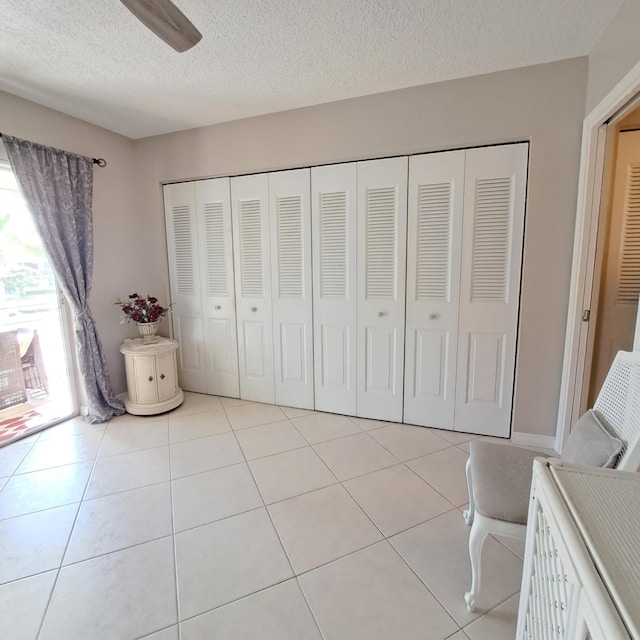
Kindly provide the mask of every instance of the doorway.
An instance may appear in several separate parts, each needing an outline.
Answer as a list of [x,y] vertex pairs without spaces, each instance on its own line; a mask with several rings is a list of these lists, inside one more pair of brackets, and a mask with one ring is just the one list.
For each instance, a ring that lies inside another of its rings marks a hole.
[[591,364],[587,357],[588,337],[594,333],[589,331],[594,287],[594,280],[599,274],[595,261],[604,170],[605,148],[608,125],[623,119],[640,105],[640,60],[584,119],[582,145],[572,266],[562,378],[560,394],[555,449],[560,451],[572,425],[576,422],[586,404],[585,377],[590,378]]
[[583,407],[592,406],[617,351],[633,349],[640,291],[640,107],[613,123],[609,124],[605,149],[603,183],[600,204],[600,215],[595,263],[594,283],[591,307],[592,317],[589,329],[583,388]]
[[77,407],[69,355],[69,336],[63,298],[59,290],[28,210],[9,165],[0,161],[0,446],[31,434],[77,414]]

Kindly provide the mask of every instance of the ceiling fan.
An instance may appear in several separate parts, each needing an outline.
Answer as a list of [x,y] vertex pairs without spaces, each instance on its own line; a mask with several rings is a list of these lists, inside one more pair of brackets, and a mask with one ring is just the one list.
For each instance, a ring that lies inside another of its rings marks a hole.
[[184,14],[169,0],[120,0],[124,5],[148,28],[166,43],[179,52],[183,52],[191,48],[201,40],[202,35]]

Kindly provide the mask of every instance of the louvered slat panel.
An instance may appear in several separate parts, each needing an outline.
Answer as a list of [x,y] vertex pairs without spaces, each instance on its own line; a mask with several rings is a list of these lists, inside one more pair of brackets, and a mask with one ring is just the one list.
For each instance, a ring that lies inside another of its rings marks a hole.
[[509,264],[511,239],[511,223],[513,192],[513,179],[509,177],[501,178],[476,180],[475,211],[473,233],[473,247],[471,283],[471,302],[507,302]]
[[178,295],[194,295],[195,291],[194,269],[193,265],[194,259],[192,236],[192,228],[191,211],[189,206],[176,206],[172,208],[172,213],[174,240],[175,262],[175,278]]
[[302,199],[300,195],[277,198],[277,218],[278,232],[277,236],[278,252],[278,278],[279,296],[289,298],[301,298],[304,294],[304,281],[302,223]]
[[320,294],[322,298],[347,299],[348,295],[347,214],[347,192],[341,192],[332,192],[320,193],[320,218],[319,222],[320,232]]
[[240,225],[241,276],[242,296],[250,298],[262,297],[264,288],[263,277],[262,234],[261,213],[261,204],[259,199],[248,199],[239,201]]
[[212,297],[227,297],[229,293],[227,267],[225,247],[224,211],[222,202],[205,203],[204,212],[207,275],[207,296]]
[[387,298],[394,299],[396,295],[397,235],[397,217],[396,212],[397,192],[395,187],[367,188],[366,195],[366,298]]
[[628,169],[623,220],[622,247],[620,261],[617,303],[620,304],[637,305],[640,293],[640,166],[630,165]]
[[437,184],[420,184],[418,192],[418,216],[417,263],[416,301],[449,301],[450,293],[452,193],[451,183],[439,183]]

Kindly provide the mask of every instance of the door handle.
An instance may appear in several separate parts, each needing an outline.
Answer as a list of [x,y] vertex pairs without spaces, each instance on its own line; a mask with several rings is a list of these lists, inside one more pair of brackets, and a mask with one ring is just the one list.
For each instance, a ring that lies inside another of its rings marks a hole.
[[440,315],[436,313],[433,313],[429,314],[429,319],[433,320],[438,318],[439,316]]
[[377,315],[379,316],[377,317],[383,317],[385,314],[385,312],[381,311],[379,311]]
[[164,380],[165,379],[165,375],[163,374],[161,374],[160,377],[161,380]]
[[221,305],[215,305],[214,309],[216,310],[220,310],[221,309]]
[[153,381],[153,377],[151,376],[149,376],[148,379],[149,382],[152,382]]
[[255,306],[254,306],[250,308],[251,312],[255,312],[257,311],[257,307]]

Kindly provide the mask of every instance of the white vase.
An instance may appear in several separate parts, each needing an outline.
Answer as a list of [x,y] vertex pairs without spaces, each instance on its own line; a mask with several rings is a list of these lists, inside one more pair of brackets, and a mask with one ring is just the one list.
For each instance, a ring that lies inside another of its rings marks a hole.
[[143,338],[143,344],[150,344],[154,343],[158,341],[158,337],[156,335],[158,327],[159,322],[155,322],[141,323],[137,323],[137,327],[139,332]]

